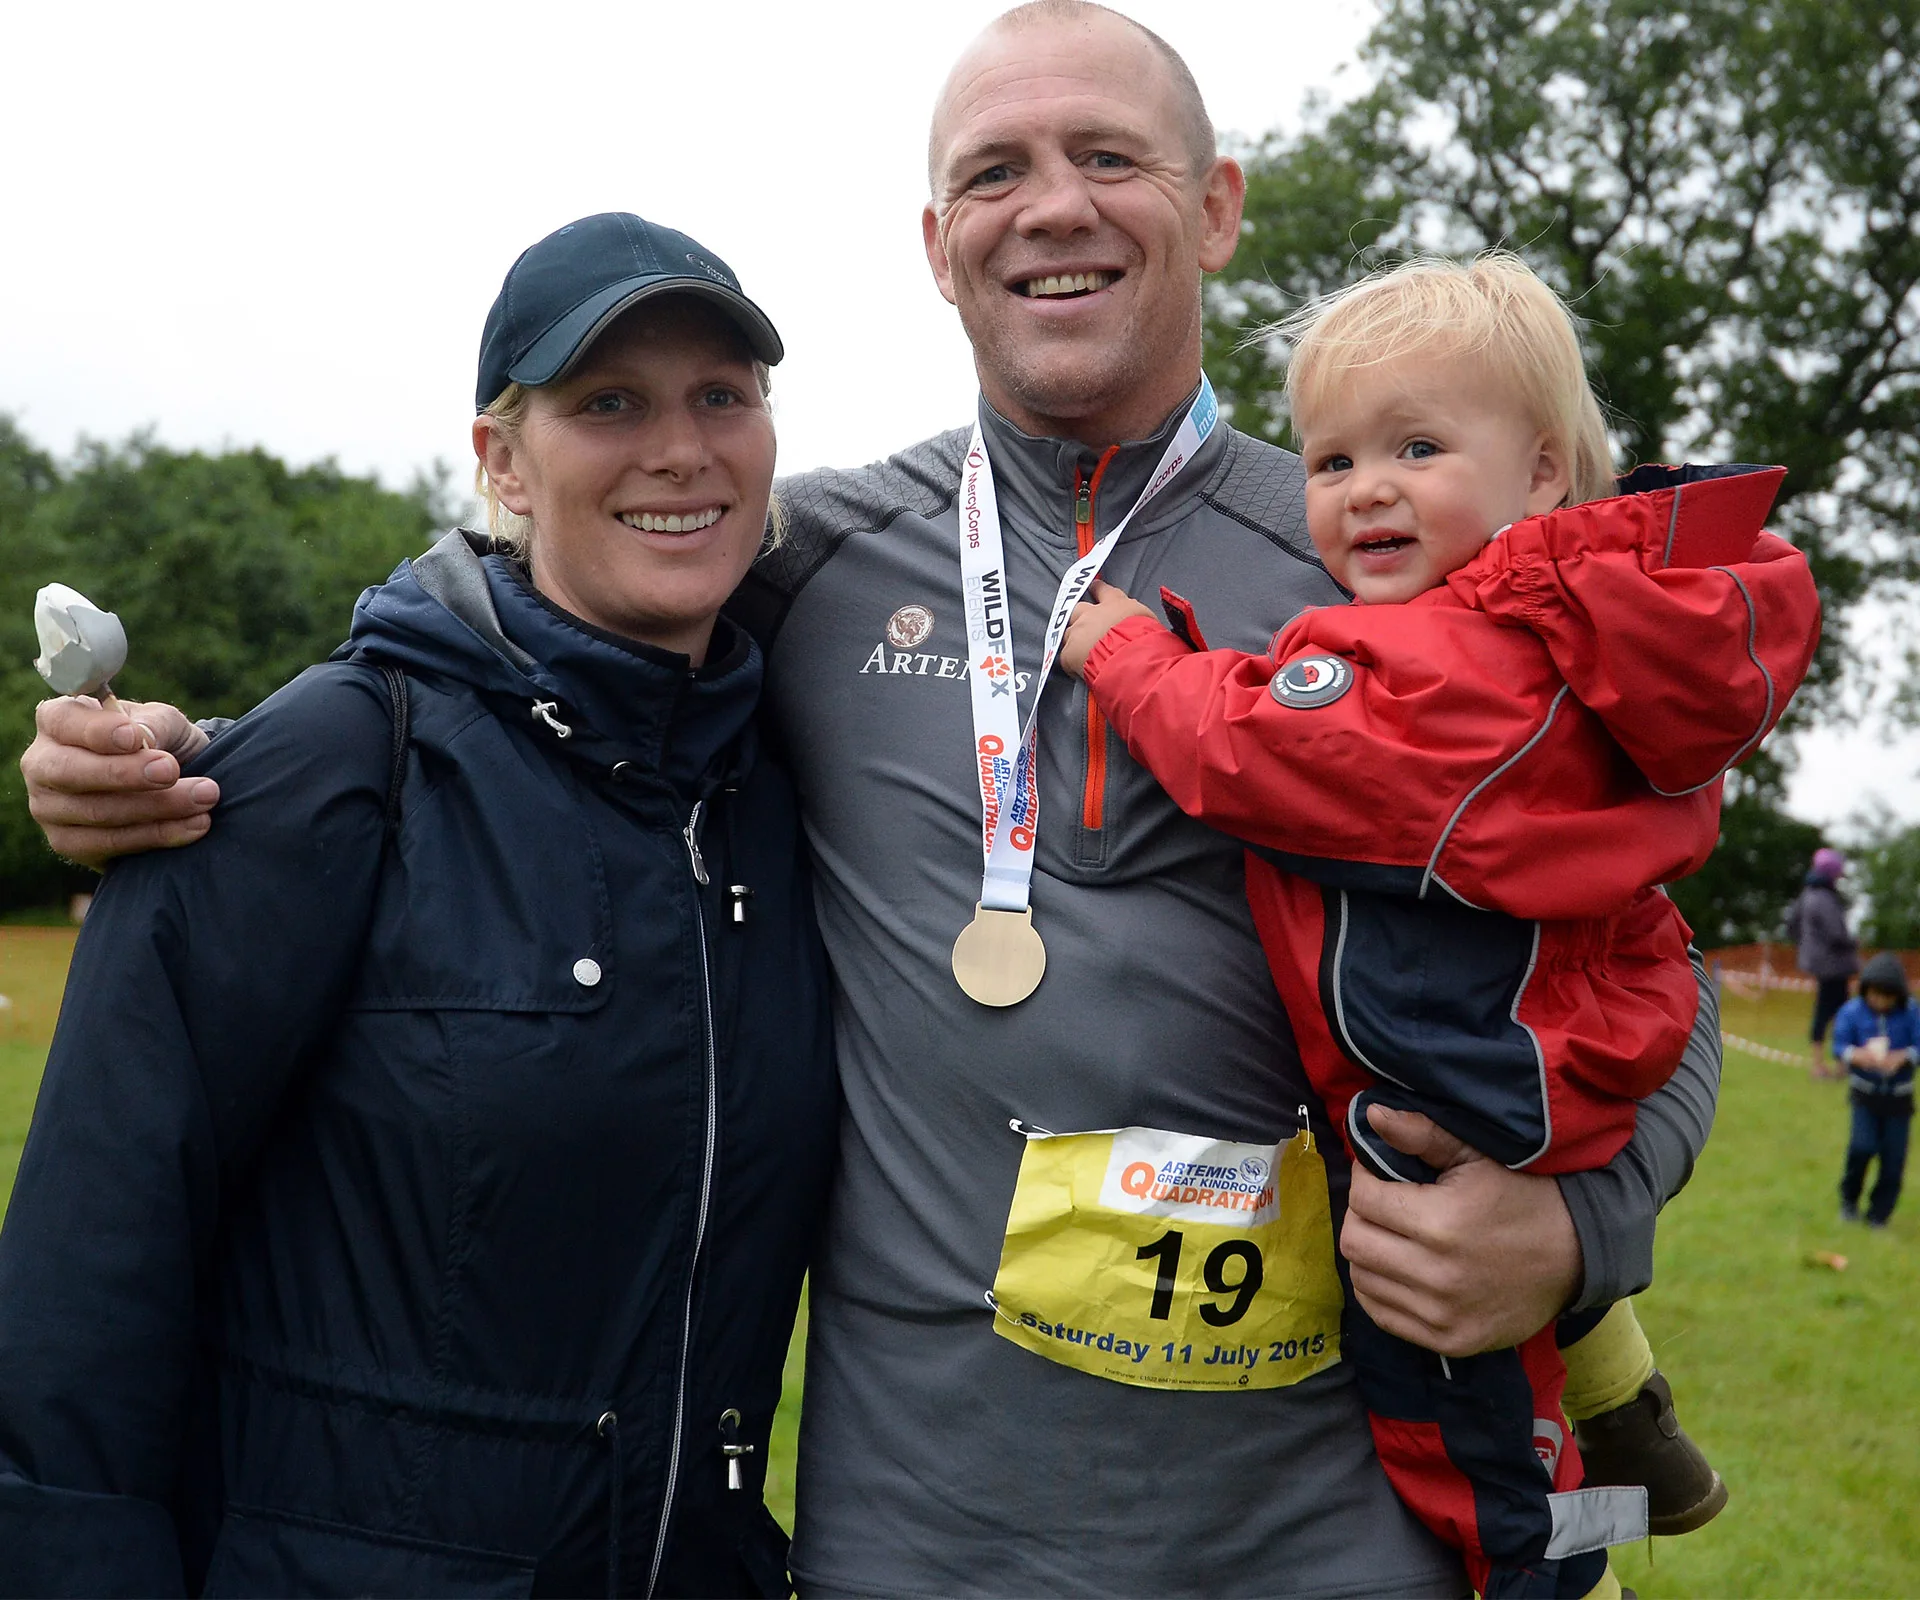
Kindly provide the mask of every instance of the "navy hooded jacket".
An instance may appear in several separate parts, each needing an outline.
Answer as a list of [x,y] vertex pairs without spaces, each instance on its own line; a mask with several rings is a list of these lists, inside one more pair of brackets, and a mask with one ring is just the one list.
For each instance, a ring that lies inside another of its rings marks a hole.
[[[837,1110],[822,959],[789,780],[757,751],[758,649],[723,620],[704,667],[603,634],[547,605],[503,558],[453,534],[360,601],[347,660],[312,669],[221,735],[195,766],[223,785],[216,826],[201,844],[116,863],[84,928],[0,1248],[0,1593],[785,1593],[784,1542],[760,1495],[785,1349],[832,1158]],[[397,826],[387,828],[394,717],[376,662],[405,670],[410,728]],[[742,1489],[728,1489],[728,1446],[741,1447]]]

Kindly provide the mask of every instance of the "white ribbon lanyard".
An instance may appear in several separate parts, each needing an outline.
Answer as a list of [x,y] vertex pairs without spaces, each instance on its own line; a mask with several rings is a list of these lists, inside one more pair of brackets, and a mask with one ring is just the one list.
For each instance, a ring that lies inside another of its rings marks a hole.
[[969,650],[968,662],[978,780],[982,799],[984,875],[980,904],[984,909],[1021,913],[1028,909],[1038,820],[1035,751],[1040,703],[1069,618],[1133,517],[1180,473],[1210,434],[1219,415],[1214,391],[1203,375],[1199,393],[1146,486],[1121,521],[1063,576],[1053,601],[1038,676],[1024,729],[1020,725],[1015,694],[1014,654],[1002,532],[985,437],[977,421],[962,469],[959,508],[959,546]]

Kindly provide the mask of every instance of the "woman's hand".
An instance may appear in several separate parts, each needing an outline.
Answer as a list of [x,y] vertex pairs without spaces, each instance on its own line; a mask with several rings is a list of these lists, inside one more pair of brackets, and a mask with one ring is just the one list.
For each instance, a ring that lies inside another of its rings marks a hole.
[[1075,678],[1082,676],[1086,660],[1094,647],[1114,627],[1131,616],[1155,616],[1151,609],[1130,597],[1116,587],[1096,578],[1088,592],[1088,597],[1074,608],[1057,657],[1060,668]]
[[1424,1116],[1375,1106],[1368,1112],[1371,1125],[1392,1147],[1424,1160],[1441,1174],[1434,1184],[1387,1183],[1355,1164],[1340,1248],[1349,1262],[1355,1294],[1381,1329],[1439,1354],[1456,1357],[1516,1345],[1552,1321],[1572,1301],[1582,1279],[1579,1241],[1556,1181],[1548,1177],[1513,1172],[1460,1142]]
[[118,702],[118,709],[108,709],[90,697],[64,697],[43,701],[36,710],[37,736],[21,758],[31,812],[57,853],[96,870],[117,856],[192,843],[206,834],[220,790],[211,778],[181,779],[180,764],[206,748],[208,736],[174,707],[161,703]]

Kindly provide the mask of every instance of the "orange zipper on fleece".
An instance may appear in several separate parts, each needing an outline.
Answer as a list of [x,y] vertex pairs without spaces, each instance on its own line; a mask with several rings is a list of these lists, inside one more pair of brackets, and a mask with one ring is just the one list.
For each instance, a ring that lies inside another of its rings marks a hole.
[[[1106,777],[1107,723],[1095,700],[1089,692],[1086,707],[1087,762],[1082,811],[1082,826],[1090,831],[1103,827]],[[1117,453],[1118,446],[1111,446],[1103,455],[1094,470],[1090,482],[1080,471],[1076,472],[1075,526],[1078,554],[1084,557],[1094,546],[1094,500],[1107,467]]]

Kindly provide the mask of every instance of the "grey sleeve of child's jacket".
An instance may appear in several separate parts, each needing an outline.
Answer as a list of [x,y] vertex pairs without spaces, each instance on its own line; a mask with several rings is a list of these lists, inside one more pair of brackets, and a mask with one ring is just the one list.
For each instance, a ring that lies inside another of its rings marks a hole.
[[1701,1001],[1692,1035],[1677,1069],[1664,1087],[1640,1103],[1632,1141],[1603,1169],[1563,1175],[1558,1180],[1582,1248],[1584,1279],[1571,1310],[1598,1307],[1640,1292],[1652,1282],[1654,1225],[1658,1210],[1687,1183],[1712,1126],[1720,1078],[1721,1052],[1717,995],[1697,952],[1691,952]]

